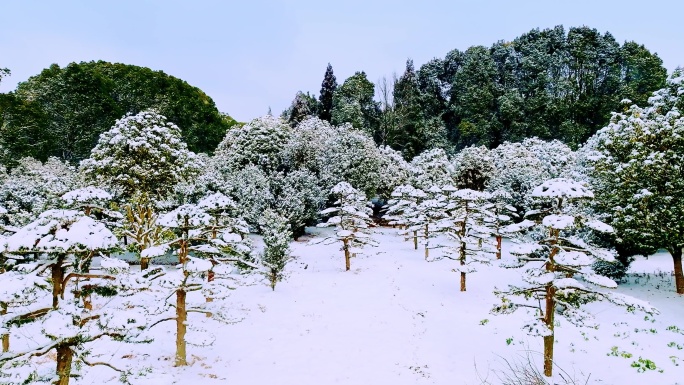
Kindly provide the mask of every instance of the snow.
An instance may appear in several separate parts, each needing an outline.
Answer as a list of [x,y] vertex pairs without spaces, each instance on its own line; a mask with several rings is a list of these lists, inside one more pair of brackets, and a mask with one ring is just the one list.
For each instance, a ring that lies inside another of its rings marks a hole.
[[569,228],[573,226],[575,221],[575,217],[568,215],[548,215],[543,218],[542,225],[548,227],[559,230],[563,230]]
[[81,203],[85,202],[89,202],[97,200],[107,201],[112,199],[111,194],[104,190],[93,186],[90,186],[74,190],[62,195],[62,199],[69,204],[76,202]]
[[532,191],[532,196],[542,198],[593,198],[594,196],[590,190],[582,184],[573,180],[566,178],[557,178],[546,181]]
[[[92,357],[115,365],[126,364],[151,368],[151,372],[131,382],[150,385],[200,383],[207,385],[230,384],[398,384],[482,384],[480,377],[496,378],[491,371],[506,370],[502,358],[516,362],[528,352],[535,363],[541,367],[542,339],[525,333],[543,335],[549,332],[536,316],[522,311],[509,315],[494,316],[489,313],[492,306],[500,302],[493,293],[494,287],[522,283],[521,269],[503,269],[496,264],[478,266],[478,273],[468,280],[468,292],[458,292],[458,275],[452,272],[455,263],[447,259],[430,263],[423,260],[422,250],[416,250],[392,229],[376,228],[372,236],[380,246],[354,258],[351,271],[345,272],[343,256],[337,243],[331,245],[296,242],[290,243],[294,260],[288,267],[291,276],[273,291],[263,283],[234,290],[228,301],[244,320],[233,324],[223,324],[195,313],[190,314],[189,326],[198,324],[188,336],[196,342],[215,341],[209,346],[188,345],[190,366],[178,369],[172,366],[174,353],[173,322],[161,324],[149,332],[157,339],[151,344],[122,344],[104,339],[93,345]],[[587,305],[600,329],[579,329],[559,316],[559,325],[555,329],[555,363],[582,382],[589,376],[589,384],[682,384],[682,353],[667,346],[671,341],[684,346],[684,335],[666,329],[672,325],[684,330],[684,311],[680,298],[673,291],[671,257],[663,252],[647,259],[641,258],[634,262],[632,274],[613,296],[615,301],[625,300],[621,293],[639,298],[633,304],[646,307],[649,301],[663,313],[652,320],[605,302]],[[118,384],[118,375],[105,367],[83,368],[83,377],[71,379],[73,384]],[[128,320],[141,318],[132,308],[130,313],[122,312],[104,320],[111,327],[126,327]],[[662,373],[656,370],[639,373],[629,365],[640,357],[653,360]],[[307,228],[311,234],[301,241],[330,237],[335,229]],[[25,346],[31,343],[30,336],[16,335],[11,346]],[[630,359],[608,355],[614,346],[633,355]],[[503,262],[515,260],[509,253],[512,243],[504,241]],[[203,302],[202,294],[195,292],[187,295]],[[149,306],[156,306],[156,297],[149,295]],[[53,362],[47,359],[41,363],[53,369]],[[54,334],[59,324],[46,325]],[[675,366],[669,356],[676,356],[680,366]],[[574,280],[561,281],[571,285],[582,284]]]

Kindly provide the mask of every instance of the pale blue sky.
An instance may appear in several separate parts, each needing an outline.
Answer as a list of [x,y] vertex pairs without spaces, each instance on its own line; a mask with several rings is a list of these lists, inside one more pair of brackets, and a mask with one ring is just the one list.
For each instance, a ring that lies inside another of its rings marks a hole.
[[384,76],[402,72],[407,58],[413,58],[417,67],[434,57],[442,57],[454,47],[463,50],[473,45],[489,46],[498,40],[510,40],[533,28],[546,28],[561,24],[566,27],[583,25],[612,33],[619,42],[633,40],[658,53],[669,71],[684,63],[684,4],[681,0],[617,1],[586,0],[546,1],[375,1],[371,0],[325,1],[250,0],[238,1],[199,0],[187,1],[118,0],[114,1],[70,1],[4,0],[0,6],[0,67],[9,67],[13,75],[2,83],[0,91],[7,91],[52,63],[63,66],[73,61],[101,60],[146,66],[176,76],[203,90],[214,99],[219,109],[243,122],[264,114],[270,106],[275,114],[287,107],[298,90],[318,93],[327,62],[332,64],[339,83],[356,71],[364,70],[372,82]]

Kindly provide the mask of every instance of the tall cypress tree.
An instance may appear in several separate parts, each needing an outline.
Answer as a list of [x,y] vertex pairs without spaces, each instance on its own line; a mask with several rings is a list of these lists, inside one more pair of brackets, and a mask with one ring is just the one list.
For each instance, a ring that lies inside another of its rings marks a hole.
[[408,59],[406,65],[406,69],[404,73],[398,80],[394,88],[394,100],[398,124],[397,125],[398,132],[396,136],[398,143],[392,143],[394,148],[401,151],[405,158],[410,159],[417,155],[424,150],[424,144],[420,137],[420,133],[423,122],[423,117],[420,102],[421,95],[416,74],[412,60]]
[[329,62],[328,64],[321,87],[319,99],[320,103],[319,118],[326,121],[330,122],[331,120],[333,104],[333,95],[338,86],[336,80],[331,64]]

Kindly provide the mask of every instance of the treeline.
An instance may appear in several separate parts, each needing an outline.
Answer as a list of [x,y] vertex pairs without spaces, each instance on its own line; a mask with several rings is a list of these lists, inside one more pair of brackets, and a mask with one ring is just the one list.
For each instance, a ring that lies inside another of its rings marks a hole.
[[[350,123],[370,134],[378,145],[388,145],[410,160],[422,151],[439,147],[451,153],[471,145],[483,145],[493,149],[507,141],[517,142],[530,137],[560,140],[575,148],[608,123],[611,111],[620,111],[620,101],[626,98],[643,106],[651,93],[665,86],[666,71],[657,55],[635,42],[618,43],[612,35],[586,27],[565,29],[560,26],[550,29],[534,29],[509,42],[500,41],[489,47],[475,46],[463,51],[456,49],[417,68],[408,60],[403,75],[382,78],[375,85],[361,70],[338,85],[332,66],[328,65],[318,97],[300,91],[283,115],[293,127],[312,114],[335,125]],[[18,86],[14,92],[0,94],[0,163],[12,167],[20,157],[30,156],[44,161],[51,155],[75,163],[87,157],[100,135],[123,115],[153,108],[182,128],[182,136],[192,151],[211,154],[235,120],[218,111],[212,99],[199,89],[165,73],[142,67],[98,61],[74,63],[62,68],[55,64]]]
[[652,92],[664,87],[667,73],[659,57],[638,43],[628,42],[620,45],[610,33],[603,33],[588,27],[565,28],[558,26],[551,29],[533,29],[510,42],[500,41],[490,47],[474,46],[464,51],[452,50],[443,58],[436,58],[415,69],[412,60],[407,60],[405,72],[400,77],[384,78],[374,85],[363,72],[358,72],[347,79],[338,87],[330,65],[327,70],[318,99],[300,92],[284,115],[293,125],[312,113],[335,124],[348,122],[372,135],[378,144],[391,146],[409,159],[427,149],[434,148],[458,150],[474,144],[494,148],[506,141],[517,142],[529,137],[560,140],[575,148],[609,122],[611,112],[620,110],[620,100],[627,99],[643,106]]
[[30,156],[45,161],[52,155],[75,163],[88,157],[100,134],[106,131],[122,116],[128,113],[134,114],[153,107],[183,129],[182,136],[192,151],[211,153],[222,139],[227,129],[236,123],[232,118],[219,112],[211,98],[198,88],[170,75],[143,67],[100,61],[94,62],[69,63],[64,69],[55,64],[20,84],[15,91],[0,95],[0,163],[12,166],[22,157]]

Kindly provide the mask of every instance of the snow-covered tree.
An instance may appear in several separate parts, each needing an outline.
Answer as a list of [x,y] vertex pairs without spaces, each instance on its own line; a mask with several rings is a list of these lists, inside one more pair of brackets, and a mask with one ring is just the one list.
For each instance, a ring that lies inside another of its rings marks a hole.
[[527,138],[522,141],[522,146],[532,152],[540,162],[548,178],[557,178],[565,175],[575,162],[575,154],[568,145],[558,140],[545,141],[535,137],[531,138]]
[[256,119],[243,126],[228,130],[224,139],[217,147],[215,155],[222,173],[231,174],[249,165],[257,166],[267,174],[275,171],[280,167],[281,159],[280,153],[283,146],[292,134],[292,128],[282,119],[267,115]]
[[388,146],[380,146],[379,149],[380,170],[381,174],[380,185],[378,191],[378,195],[384,199],[390,199],[392,192],[399,186],[407,183],[411,174],[411,169],[409,163],[404,159],[399,151],[394,150]]
[[[236,245],[242,242],[241,235],[225,231],[219,236],[213,239],[212,216],[197,205],[185,204],[157,219],[157,224],[175,233],[176,239],[144,249],[141,256],[149,258],[164,254],[171,248],[175,249],[179,259],[179,269],[166,272],[160,279],[160,286],[170,292],[165,301],[166,308],[171,310],[171,314],[161,313],[159,322],[169,320],[176,320],[176,345],[175,366],[187,366],[187,342],[186,335],[189,327],[200,334],[206,335],[210,333],[199,329],[197,325],[191,324],[188,319],[188,313],[201,313],[223,322],[235,322],[239,317],[232,312],[240,309],[232,309],[223,301],[219,303],[212,299],[225,299],[236,286],[244,283],[244,277],[236,273],[235,262],[250,263],[240,257],[239,253],[235,253]],[[188,302],[188,294],[197,291],[203,292],[204,296],[213,300],[200,303]],[[206,278],[211,271],[216,279],[210,281]],[[174,293],[176,300],[172,302],[168,300]]]
[[338,183],[346,181],[365,193],[369,196],[374,196],[383,183],[384,167],[388,159],[382,156],[371,137],[364,132],[354,128],[348,124],[333,126],[326,121],[315,118],[310,118],[299,124],[290,139],[284,146],[282,150],[282,158],[285,166],[291,170],[306,169],[316,176],[323,191],[328,191]]
[[410,184],[415,187],[425,191],[433,186],[441,186],[453,184],[453,166],[449,160],[446,152],[442,149],[433,149],[424,152],[413,158],[410,164],[413,174],[409,180]]
[[261,226],[263,230],[263,238],[265,246],[264,250],[261,256],[262,263],[265,269],[264,273],[269,281],[270,287],[274,290],[277,283],[283,280],[285,276],[284,272],[287,264],[291,259],[289,252],[289,246],[292,236],[287,218],[282,217],[276,212],[268,209],[263,215]]
[[[94,257],[107,252],[116,246],[117,240],[110,230],[92,218],[73,210],[48,210],[4,241],[6,251],[16,255],[41,255],[33,262],[21,264],[11,271],[0,275],[0,301],[8,305],[9,311],[0,318],[0,328],[25,335],[30,331],[17,331],[13,329],[28,327],[27,322],[40,322],[39,334],[32,334],[30,347],[0,353],[0,369],[10,383],[27,383],[53,381],[59,385],[67,385],[71,377],[76,377],[82,366],[106,365],[126,375],[126,371],[119,369],[108,363],[92,362],[88,358],[91,342],[107,337],[126,342],[136,342],[147,325],[146,318],[143,313],[128,308],[123,302],[110,306],[92,306],[92,294],[110,297],[127,290],[129,280],[125,273],[129,265],[121,261],[101,256],[101,271],[96,274],[86,272]],[[34,365],[34,359],[56,351],[56,370]]]
[[601,130],[590,141],[591,166],[589,173],[597,191],[597,211],[604,213],[617,232],[619,243],[628,244],[633,248],[666,248],[673,257],[676,292],[684,295],[684,271],[682,267],[682,250],[684,246],[684,161],[682,157],[684,150],[684,117],[680,108],[684,108],[684,71],[678,69],[669,80],[667,88],[655,92],[649,100],[649,105],[644,108],[632,105],[624,113],[614,113],[610,124]]
[[490,180],[497,172],[496,166],[494,162],[494,158],[490,150],[483,146],[472,146],[463,149],[452,157],[453,171],[453,178],[456,187],[460,189],[469,189],[483,192],[488,185]]
[[542,163],[533,152],[525,147],[520,143],[511,143],[507,142],[502,144],[492,151],[497,171],[492,177],[488,186],[488,191],[504,190],[510,197],[508,203],[514,206],[517,210],[526,211],[530,209],[533,201],[529,194],[534,188],[549,178]]
[[424,256],[426,260],[429,258],[429,250],[437,246],[430,242],[439,235],[440,230],[439,221],[447,216],[447,206],[446,197],[442,193],[442,189],[434,185],[425,192],[417,188],[409,194],[415,199],[415,204],[411,205],[404,213],[407,227],[401,234],[414,237],[414,248],[417,248],[418,238],[424,239]]
[[107,210],[105,204],[112,199],[111,194],[104,190],[93,186],[89,186],[74,190],[62,195],[62,200],[64,200],[66,204],[75,208],[82,209],[85,215],[89,216],[93,214],[101,213]]
[[518,256],[518,262],[507,267],[527,267],[523,277],[525,284],[521,286],[511,286],[506,290],[496,290],[495,294],[503,301],[491,310],[496,314],[509,314],[521,308],[528,309],[533,317],[523,328],[532,336],[542,336],[544,340],[544,375],[552,376],[555,318],[556,312],[576,326],[595,326],[592,314],[582,309],[583,305],[595,301],[606,300],[618,305],[640,310],[650,314],[658,311],[647,303],[605,289],[618,287],[614,280],[595,274],[590,267],[597,260],[614,260],[614,253],[588,244],[573,234],[572,229],[582,226],[601,232],[612,232],[612,228],[600,221],[574,214],[570,203],[594,198],[593,193],[583,185],[570,179],[560,178],[546,181],[532,191],[532,196],[548,208],[539,212],[545,236],[537,243],[522,243],[511,249],[511,253]]
[[491,262],[497,250],[490,240],[492,229],[487,226],[487,220],[493,216],[487,204],[488,194],[483,192],[467,189],[457,189],[452,186],[445,186],[444,190],[447,194],[446,205],[448,216],[441,220],[437,226],[455,245],[447,247],[451,252],[445,253],[442,257],[458,261],[459,265],[452,271],[460,273],[460,291],[466,291],[466,284],[467,274],[477,272],[475,264],[482,263],[487,264]]
[[280,215],[288,219],[292,235],[296,238],[304,234],[306,226],[313,225],[318,218],[318,213],[324,205],[327,195],[320,187],[317,182],[316,177],[310,172],[306,170],[297,170],[286,173],[278,173],[272,176],[270,186],[271,193],[274,199],[270,207]]
[[366,245],[376,246],[376,242],[370,237],[370,227],[372,223],[370,216],[372,210],[368,207],[369,203],[366,198],[365,194],[355,189],[348,182],[339,182],[331,191],[331,195],[338,199],[334,202],[335,206],[321,211],[322,215],[336,214],[323,223],[319,224],[318,227],[330,227],[334,226],[336,230],[333,236],[326,238],[321,241],[326,244],[330,244],[341,241],[345,259],[345,271],[350,270],[350,259],[360,248]]
[[43,163],[32,158],[22,158],[18,164],[0,184],[0,202],[7,211],[6,216],[9,226],[23,226],[37,218],[40,213],[49,209],[59,208],[62,204],[61,195],[79,187],[79,182],[74,168],[56,158],[52,157]]
[[485,207],[492,214],[489,219],[489,225],[496,240],[496,258],[501,260],[502,250],[502,240],[504,236],[510,237],[536,224],[529,220],[524,220],[515,223],[511,223],[520,218],[518,211],[515,207],[507,203],[510,199],[510,194],[502,190],[496,190],[490,194],[490,203]]
[[107,188],[127,199],[132,197],[137,193],[147,194],[151,199],[164,197],[172,191],[175,185],[197,176],[203,166],[196,154],[188,150],[187,145],[182,141],[180,128],[155,111],[147,110],[134,115],[128,115],[118,120],[110,130],[101,134],[98,142],[91,152],[91,156],[81,162],[80,171],[86,179],[98,186]]

